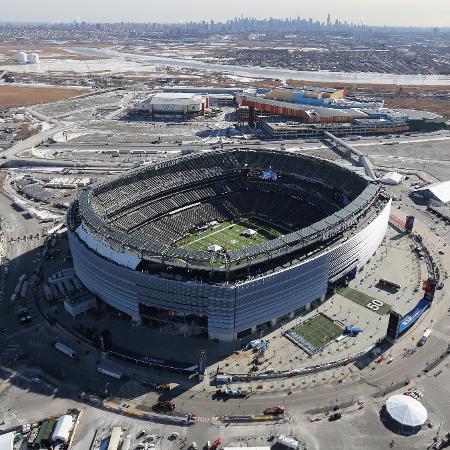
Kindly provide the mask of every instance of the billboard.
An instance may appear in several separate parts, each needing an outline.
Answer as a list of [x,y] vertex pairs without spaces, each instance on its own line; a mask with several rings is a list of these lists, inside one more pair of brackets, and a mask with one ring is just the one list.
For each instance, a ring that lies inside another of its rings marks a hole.
[[278,177],[277,173],[269,170],[267,171],[263,171],[265,170],[261,171],[260,175],[259,175],[261,179],[266,180],[270,180],[277,181]]
[[401,319],[401,315],[394,311],[391,311],[388,324],[386,336],[392,340],[394,340],[398,337],[398,333],[399,325]]
[[405,227],[405,231],[410,232],[412,232],[415,218],[414,216],[407,216],[406,219]]
[[430,303],[427,298],[422,298],[414,308],[401,319],[399,324],[398,331],[397,335],[399,335],[406,331],[409,327],[413,325],[417,320],[425,311],[429,307]]

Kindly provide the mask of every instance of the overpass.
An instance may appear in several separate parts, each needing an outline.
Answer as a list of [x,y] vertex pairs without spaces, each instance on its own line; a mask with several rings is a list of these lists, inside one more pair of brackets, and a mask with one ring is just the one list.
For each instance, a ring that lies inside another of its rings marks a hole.
[[356,156],[360,165],[364,167],[366,175],[372,179],[377,181],[377,178],[373,170],[373,168],[367,156],[355,148],[329,132],[325,131],[323,133],[326,137],[335,142],[336,145],[342,147],[347,150],[347,154]]

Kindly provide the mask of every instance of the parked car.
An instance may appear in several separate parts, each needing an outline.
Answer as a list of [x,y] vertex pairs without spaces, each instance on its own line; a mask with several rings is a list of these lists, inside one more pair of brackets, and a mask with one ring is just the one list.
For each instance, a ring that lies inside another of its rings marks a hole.
[[335,421],[340,419],[342,416],[342,414],[338,412],[339,413],[335,413],[330,416],[328,420],[331,422],[331,421]]

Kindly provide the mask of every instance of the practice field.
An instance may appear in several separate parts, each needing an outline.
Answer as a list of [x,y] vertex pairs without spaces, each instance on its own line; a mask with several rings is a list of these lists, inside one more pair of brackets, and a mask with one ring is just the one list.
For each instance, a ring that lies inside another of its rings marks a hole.
[[318,314],[308,321],[296,327],[293,331],[302,338],[310,343],[315,348],[319,349],[325,346],[343,333],[343,329],[329,318],[322,314]]
[[388,314],[392,307],[388,304],[375,299],[361,292],[351,288],[346,287],[339,290],[339,294],[344,297],[356,303],[366,307],[371,310],[381,315]]
[[[210,245],[218,245],[224,249],[229,251],[263,243],[269,240],[279,237],[282,233],[267,225],[253,219],[242,218],[234,221],[226,221],[202,231],[195,233],[189,235],[177,242],[177,245],[193,251],[206,251]],[[252,229],[256,231],[256,235],[249,237],[241,234],[248,229]]]

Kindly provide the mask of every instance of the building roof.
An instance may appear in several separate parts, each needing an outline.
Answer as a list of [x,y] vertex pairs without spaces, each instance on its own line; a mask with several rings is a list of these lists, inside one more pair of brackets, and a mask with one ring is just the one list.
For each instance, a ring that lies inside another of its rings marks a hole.
[[69,415],[64,415],[59,418],[56,423],[54,431],[52,435],[52,441],[59,441],[68,442],[70,435],[74,422],[73,417]]
[[326,117],[339,117],[362,118],[366,118],[369,116],[357,108],[340,109],[336,108],[329,108],[321,106],[306,104],[295,103],[287,101],[272,100],[268,98],[259,96],[249,95],[243,95],[239,97],[244,101],[254,102],[263,105],[268,105],[276,107],[280,107],[288,108],[292,110],[298,110],[303,111],[311,115],[316,115]]
[[396,172],[388,172],[381,178],[381,182],[387,184],[400,184],[403,178],[403,177],[400,173]]
[[394,395],[389,398],[386,403],[386,410],[393,419],[402,425],[413,427],[417,427],[423,425],[427,419],[427,410],[419,401],[407,395]]
[[151,97],[151,104],[175,103],[179,103],[181,101],[188,101],[197,102],[201,103],[203,101],[203,97],[201,95],[194,93],[185,93],[167,92],[162,93],[157,93]]
[[15,432],[11,432],[4,434],[0,435],[0,450],[13,450],[13,446],[15,434]]
[[422,192],[427,191],[439,201],[443,203],[447,203],[450,202],[450,181],[446,181],[445,182],[441,182],[435,183],[418,189],[414,192],[424,193]]

